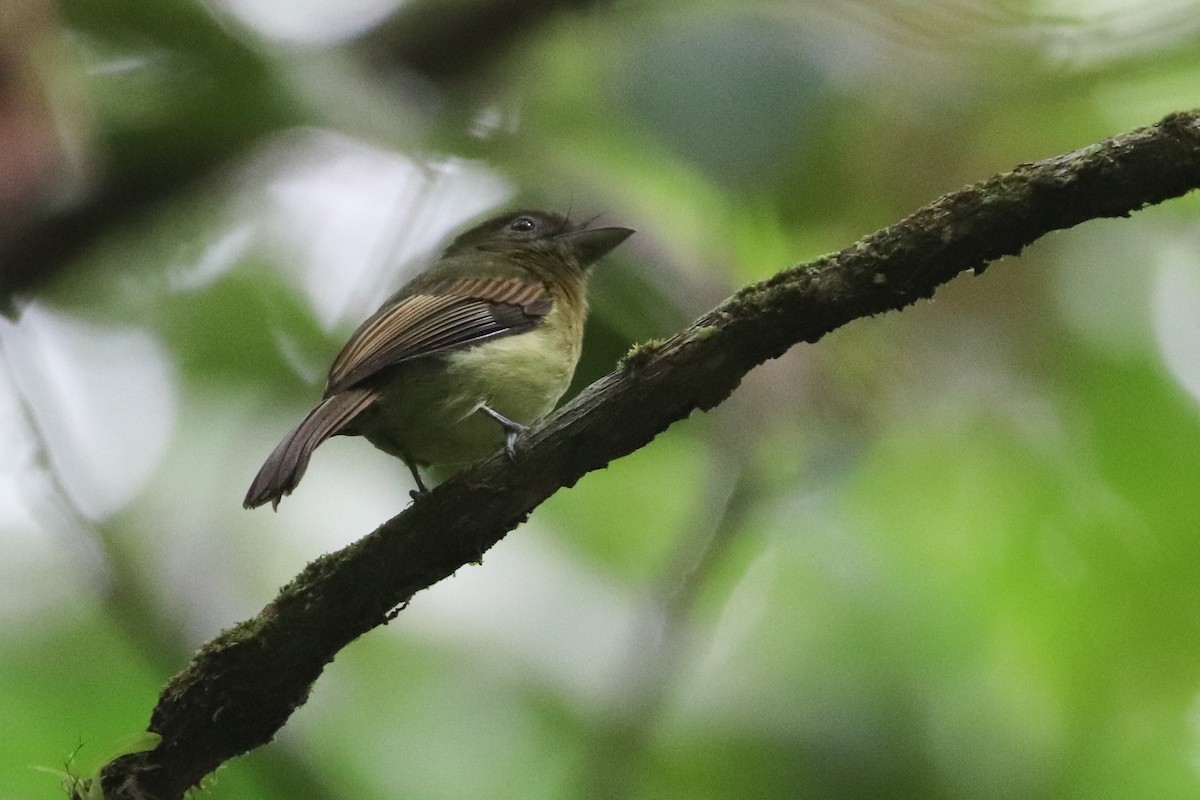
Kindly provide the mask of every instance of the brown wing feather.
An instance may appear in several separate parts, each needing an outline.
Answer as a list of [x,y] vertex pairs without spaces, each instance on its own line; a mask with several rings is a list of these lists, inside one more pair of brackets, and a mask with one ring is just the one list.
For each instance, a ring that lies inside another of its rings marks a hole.
[[290,493],[298,484],[306,469],[313,450],[326,439],[340,432],[360,413],[374,402],[376,395],[373,390],[359,388],[333,395],[311,410],[305,418],[288,436],[284,438],[266,460],[251,485],[243,502],[244,508],[253,508],[270,501],[276,509],[282,496]]
[[387,304],[365,321],[351,337],[331,367],[326,392],[326,398],[347,389],[381,370],[407,360],[468,347],[490,339],[526,331],[538,324],[551,309],[552,301],[543,284],[516,279],[470,278],[440,284]]

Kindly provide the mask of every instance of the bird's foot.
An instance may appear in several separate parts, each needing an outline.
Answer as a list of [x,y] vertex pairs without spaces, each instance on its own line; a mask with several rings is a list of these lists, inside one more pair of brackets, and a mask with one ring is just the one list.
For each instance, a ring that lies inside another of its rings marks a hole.
[[508,418],[486,405],[482,405],[480,409],[499,423],[505,432],[505,440],[504,449],[510,460],[515,460],[515,447],[518,437],[527,431],[527,426],[512,420]]

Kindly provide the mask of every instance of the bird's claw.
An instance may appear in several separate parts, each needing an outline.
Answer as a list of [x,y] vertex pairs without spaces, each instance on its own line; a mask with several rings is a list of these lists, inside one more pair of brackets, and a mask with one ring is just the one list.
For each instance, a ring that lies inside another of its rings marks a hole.
[[527,431],[527,426],[510,419],[484,404],[479,409],[500,424],[505,433],[504,449],[510,461],[515,460],[516,451],[515,447],[518,437]]
[[527,429],[526,426],[514,423],[515,427],[511,428],[506,428],[506,432],[504,449],[510,461],[515,460],[516,451],[515,446],[519,435],[523,435]]

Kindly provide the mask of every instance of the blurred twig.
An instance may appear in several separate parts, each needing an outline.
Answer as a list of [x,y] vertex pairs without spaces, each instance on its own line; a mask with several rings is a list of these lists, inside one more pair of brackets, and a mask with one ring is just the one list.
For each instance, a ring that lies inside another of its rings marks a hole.
[[110,798],[174,800],[222,763],[270,740],[307,696],[324,667],[347,643],[389,619],[389,612],[420,591],[480,557],[552,493],[611,461],[644,446],[673,422],[723,402],[749,370],[802,341],[813,342],[851,320],[909,306],[965,270],[982,271],[991,261],[1016,253],[1045,234],[1100,217],[1119,217],[1200,187],[1200,111],[1174,114],[1157,124],[1063,155],[1026,165],[938,199],[907,218],[838,252],[747,287],[672,338],[635,349],[618,370],[603,378],[523,438],[513,464],[501,453],[451,478],[413,506],[352,545],[314,561],[257,616],[225,632],[204,646],[189,666],[169,683],[151,717],[149,729],[163,736],[158,749],[121,758],[106,767],[104,783]]
[[578,796],[609,800],[636,796],[637,778],[645,762],[658,720],[668,701],[673,682],[687,654],[689,624],[701,589],[742,528],[747,510],[753,508],[760,493],[760,483],[750,466],[753,448],[747,442],[739,446],[725,448],[711,470],[694,515],[679,538],[672,558],[650,589],[644,608],[642,624],[630,643],[626,667],[614,678],[620,682],[618,698],[610,718],[601,722],[583,773]]

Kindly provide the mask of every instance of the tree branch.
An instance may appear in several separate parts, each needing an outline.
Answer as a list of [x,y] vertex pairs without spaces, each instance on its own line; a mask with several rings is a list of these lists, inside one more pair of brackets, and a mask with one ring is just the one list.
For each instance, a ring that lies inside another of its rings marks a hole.
[[269,741],[306,697],[315,679],[343,646],[388,619],[416,593],[479,558],[553,492],[647,444],[673,422],[723,402],[748,370],[801,342],[813,342],[851,320],[910,305],[965,270],[979,272],[993,260],[1016,253],[1046,233],[1095,218],[1121,216],[1200,187],[1200,111],[1171,115],[1158,124],[1067,154],[1019,167],[937,200],[907,218],[838,252],[745,288],[671,339],[635,348],[616,371],[598,381],[521,440],[514,464],[499,454],[451,478],[413,506],[352,545],[314,561],[257,615],[204,645],[188,668],[171,680],[152,715],[149,729],[163,736],[158,749],[121,758],[106,767],[103,781],[109,798],[176,798],[223,762]]

